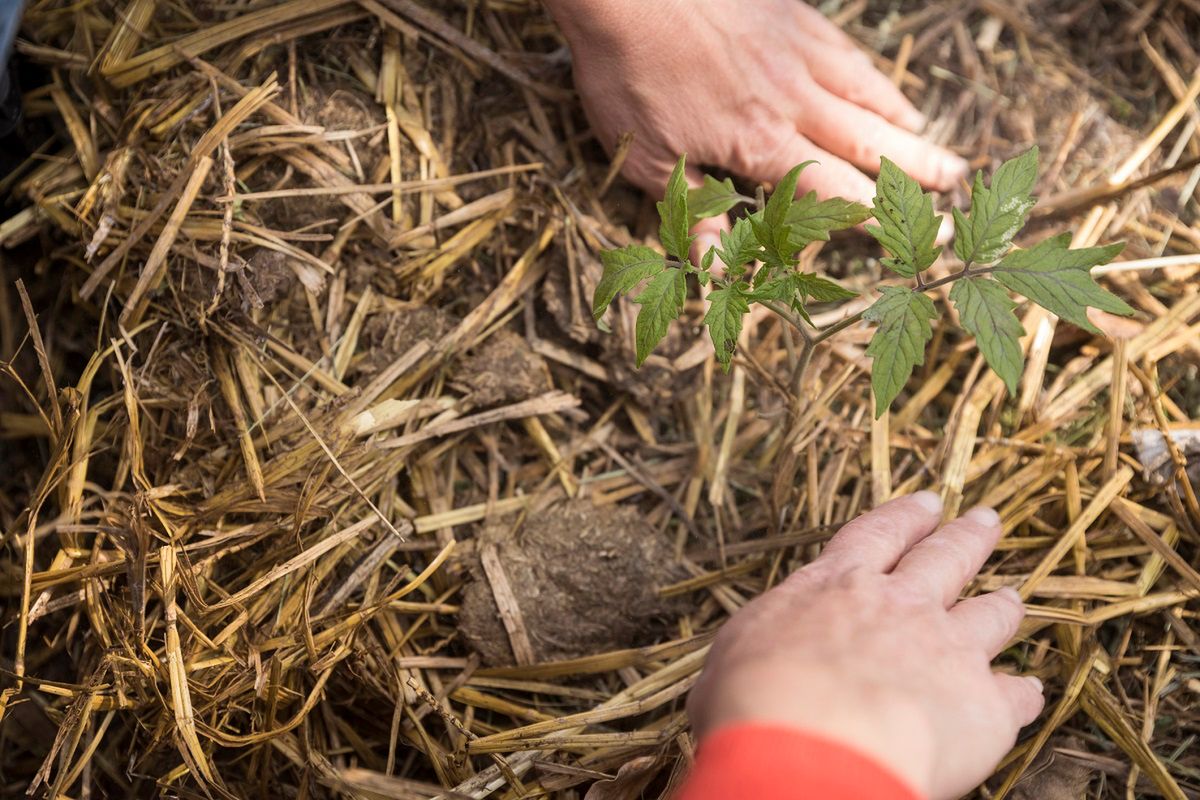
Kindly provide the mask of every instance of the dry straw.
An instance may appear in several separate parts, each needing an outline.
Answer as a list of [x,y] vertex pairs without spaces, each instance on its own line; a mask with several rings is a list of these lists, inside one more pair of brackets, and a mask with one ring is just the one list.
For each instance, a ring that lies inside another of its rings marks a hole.
[[[1106,337],[1071,330],[1035,307],[1024,312],[1028,372],[1013,399],[950,328],[937,332],[927,364],[891,413],[871,423],[864,331],[853,327],[816,355],[809,395],[795,398],[788,379],[798,351],[787,329],[760,322],[724,378],[689,330],[633,374],[626,315],[601,337],[587,314],[600,247],[654,235],[643,204],[585,133],[556,33],[535,1],[298,0],[212,4],[31,0],[16,51],[33,68],[23,92],[34,152],[0,182],[9,204],[0,223],[0,481],[5,617],[0,672],[0,777],[4,795],[423,798],[629,797],[612,778],[626,764],[653,797],[677,784],[693,753],[683,703],[721,621],[812,556],[844,520],[893,495],[935,486],[953,510],[984,502],[1001,511],[1007,537],[971,591],[1017,586],[1031,613],[1001,664],[1044,678],[1051,702],[981,796],[1049,798],[1065,776],[1082,774],[1088,797],[1200,797],[1197,714],[1200,506],[1186,470],[1200,452],[1200,233],[1193,194],[1200,179],[1200,6],[1192,0],[1141,3],[847,2],[824,4],[935,121],[928,134],[990,164],[1037,142],[1045,152],[1043,226],[1071,225],[1078,245],[1126,239],[1130,247],[1103,279],[1139,310],[1134,321],[1096,318]],[[659,642],[545,661],[534,647],[534,615],[484,529],[513,530],[568,497],[633,506],[674,545],[681,571],[659,589],[678,611]],[[466,581],[488,580],[517,663],[487,667],[464,645],[457,626]],[[850,238],[804,254],[807,262],[865,290],[879,271],[866,244]],[[1137,448],[1149,431],[1164,445],[1155,464]],[[848,312],[827,309],[817,322],[831,325]]]

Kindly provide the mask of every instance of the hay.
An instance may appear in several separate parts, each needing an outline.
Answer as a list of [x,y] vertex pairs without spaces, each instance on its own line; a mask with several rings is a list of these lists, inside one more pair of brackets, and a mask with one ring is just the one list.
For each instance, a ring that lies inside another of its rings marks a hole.
[[[534,1],[508,0],[422,5],[412,0],[299,0],[219,5],[33,0],[16,49],[29,65],[24,93],[31,154],[0,180],[0,370],[0,491],[5,609],[0,670],[0,778],[6,795],[247,797],[579,797],[595,782],[601,797],[661,796],[684,775],[693,751],[682,703],[721,620],[808,559],[844,520],[896,493],[937,486],[953,511],[980,502],[998,507],[1008,535],[971,592],[1012,584],[1029,600],[1030,616],[1003,662],[1046,679],[1051,705],[998,771],[987,796],[1050,797],[1051,774],[1098,797],[1200,797],[1197,717],[1200,506],[1184,471],[1200,412],[1197,187],[1200,7],[1194,2],[833,2],[828,10],[935,119],[931,135],[988,164],[1037,142],[1047,155],[1043,228],[1070,224],[1078,245],[1127,239],[1130,247],[1104,279],[1140,311],[1135,321],[1096,318],[1113,338],[1091,337],[1028,308],[1028,367],[1020,395],[1011,399],[954,328],[938,330],[925,369],[890,415],[871,423],[863,331],[854,326],[816,354],[804,397],[787,385],[797,352],[784,326],[761,322],[725,378],[691,331],[679,330],[640,373],[632,371],[625,317],[602,337],[586,313],[601,246],[654,235],[645,200],[614,176],[571,102],[563,45]],[[455,625],[466,584],[504,568],[480,534],[501,529],[518,538],[524,521],[571,498],[634,509],[677,556],[680,578],[658,589],[678,609],[667,636],[562,661],[540,662],[519,641],[529,625],[510,571],[489,585],[521,664],[489,667],[467,648]],[[815,246],[805,259],[863,289],[879,279],[879,265],[861,240]],[[1158,455],[1143,465],[1138,445],[1153,433]]]

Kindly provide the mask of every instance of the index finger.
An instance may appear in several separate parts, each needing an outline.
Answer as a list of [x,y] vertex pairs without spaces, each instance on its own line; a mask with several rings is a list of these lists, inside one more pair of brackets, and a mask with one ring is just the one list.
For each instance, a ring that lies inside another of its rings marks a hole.
[[858,568],[879,573],[889,572],[911,548],[935,530],[941,520],[942,504],[940,496],[932,491],[924,491],[892,500],[846,524],[827,544],[818,561],[848,568]]
[[993,551],[1002,534],[1000,516],[991,508],[977,507],[947,524],[915,546],[904,557],[892,572],[892,576],[905,582],[920,592],[939,600],[948,608],[953,605],[962,589],[979,571]]

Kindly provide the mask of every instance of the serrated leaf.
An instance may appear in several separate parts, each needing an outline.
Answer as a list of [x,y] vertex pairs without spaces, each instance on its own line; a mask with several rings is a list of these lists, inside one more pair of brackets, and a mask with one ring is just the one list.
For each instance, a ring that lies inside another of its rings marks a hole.
[[719,181],[708,175],[704,175],[702,186],[688,191],[687,202],[689,217],[689,228],[695,225],[698,220],[717,216],[726,212],[748,199],[739,194],[729,178]]
[[744,315],[750,310],[743,287],[739,284],[733,284],[724,288],[714,290],[708,294],[709,308],[702,323],[708,327],[718,360],[727,371],[733,355],[742,329]]
[[984,185],[982,172],[977,173],[974,181],[970,214],[966,215],[956,209],[953,213],[955,224],[955,254],[966,264],[991,264],[1005,254],[1011,246],[1012,240],[1024,225],[1028,214],[1036,202],[1031,193],[1036,183],[1038,167],[1038,148],[1035,146],[1025,153],[1002,164],[993,175],[990,187]]
[[719,259],[731,270],[758,259],[761,254],[761,247],[755,237],[751,221],[745,217],[735,222],[730,232],[720,232],[721,248],[716,252]]
[[1026,334],[1014,311],[1017,305],[998,282],[984,278],[972,277],[959,280],[952,287],[949,297],[957,309],[963,327],[974,336],[984,359],[1004,382],[1010,393],[1015,396],[1024,361],[1024,356],[1019,339]]
[[667,253],[684,263],[688,260],[691,244],[695,237],[689,235],[690,221],[688,210],[688,189],[685,174],[685,157],[681,155],[668,181],[664,199],[656,204],[661,221],[660,230],[660,238]]
[[829,241],[831,231],[844,230],[860,224],[872,216],[871,210],[861,204],[840,198],[835,198],[819,201],[815,192],[810,192],[794,202],[786,216],[786,221],[791,228],[790,234],[792,245],[801,250],[813,241]]
[[666,268],[666,261],[663,255],[648,247],[637,245],[632,245],[619,249],[600,252],[600,258],[604,268],[603,274],[595,290],[593,301],[593,316],[598,322],[613,300],[618,294],[627,293],[637,286],[641,281],[660,273]]
[[706,272],[711,269],[716,253],[716,247],[710,247],[707,252],[704,253],[701,259],[700,269],[704,272]]
[[1091,277],[1090,268],[1108,263],[1124,249],[1123,243],[1100,247],[1070,250],[1071,234],[1062,234],[1042,242],[1029,249],[1010,252],[993,269],[993,275],[1000,283],[1075,325],[1094,333],[1100,332],[1087,318],[1086,310],[1088,306],[1117,314],[1130,315],[1135,312],[1127,303],[1099,286]]
[[911,278],[932,265],[942,251],[935,243],[941,219],[933,212],[932,194],[922,193],[920,185],[887,158],[882,158],[880,171],[876,184],[873,214],[879,224],[866,226],[867,232],[877,240],[891,256],[881,260],[884,266],[905,277]]
[[820,302],[834,302],[855,297],[856,293],[846,289],[831,281],[813,273],[790,272],[766,282],[747,295],[748,299],[755,302],[773,301],[786,303],[812,325],[806,303],[810,299]]
[[755,288],[747,296],[751,301],[758,302],[772,301],[790,303],[797,292],[796,273],[789,273],[765,282]]
[[875,402],[875,417],[879,418],[907,383],[915,366],[924,363],[926,343],[932,338],[931,321],[938,316],[933,302],[924,294],[901,287],[882,286],[879,290],[883,296],[864,313],[864,319],[880,323],[866,351],[866,355],[873,359],[871,379]]
[[632,300],[641,306],[635,325],[635,346],[637,367],[641,366],[660,341],[665,337],[671,322],[679,317],[682,312],[686,295],[686,273],[679,269],[670,268],[655,276],[649,281],[644,291]]
[[799,176],[804,169],[814,162],[808,161],[794,167],[780,180],[761,213],[749,217],[756,237],[764,250],[764,261],[769,271],[788,265],[799,248],[791,244],[791,227],[787,220],[788,215],[795,201],[795,194]]
[[804,296],[818,302],[835,302],[856,297],[857,293],[851,290],[847,289],[832,281],[813,273],[796,273],[798,292]]
[[[747,299],[753,302],[765,303],[770,302],[783,303],[794,310],[808,323],[812,325],[812,320],[803,302],[804,298],[799,292],[799,274],[794,272],[788,272],[771,279],[755,283],[753,290],[746,295]],[[761,270],[755,277],[756,281],[766,272]]]

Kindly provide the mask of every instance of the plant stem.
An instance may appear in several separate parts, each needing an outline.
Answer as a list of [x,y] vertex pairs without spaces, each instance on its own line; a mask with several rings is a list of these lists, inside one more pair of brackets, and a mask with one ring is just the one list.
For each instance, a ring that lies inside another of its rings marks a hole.
[[924,285],[922,291],[928,291],[959,280],[966,277],[973,277],[990,273],[995,269],[991,267],[980,269],[967,266],[957,273],[953,273],[935,281]]
[[[785,304],[778,301],[759,301],[765,306],[783,319],[799,332],[803,341],[793,380],[798,398],[800,395],[804,376],[811,362],[817,345],[846,329],[861,321],[867,309],[862,310],[814,334],[808,328],[803,319]],[[960,271],[926,284],[921,282],[919,276],[917,291],[926,292],[954,282],[963,278],[986,274],[991,272],[993,268],[973,269],[968,265]]]
[[820,343],[861,320],[866,309],[864,309],[848,317],[821,331],[815,338],[815,343]]
[[812,343],[814,338],[802,318],[784,304],[777,301],[765,301],[759,301],[769,309],[793,326],[799,333],[806,344]]
[[802,391],[804,378],[811,363],[816,347],[815,342],[811,339],[806,339],[803,343],[793,379],[796,395],[798,399],[802,396]]

